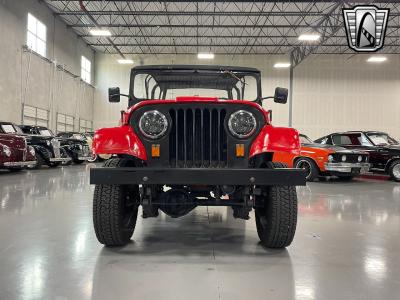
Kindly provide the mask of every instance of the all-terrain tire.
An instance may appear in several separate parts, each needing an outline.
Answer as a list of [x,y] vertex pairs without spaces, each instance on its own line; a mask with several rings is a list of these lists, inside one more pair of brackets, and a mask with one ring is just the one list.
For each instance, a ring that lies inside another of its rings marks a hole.
[[319,175],[320,171],[316,163],[312,159],[304,157],[301,157],[296,160],[294,165],[296,169],[297,168],[301,168],[306,170],[307,171],[306,180],[309,181],[314,181]]
[[[93,222],[96,235],[99,242],[107,246],[122,246],[127,244],[130,240],[133,234],[135,227],[137,218],[139,202],[139,189],[138,185],[96,185],[95,188],[93,202]],[[134,161],[124,158],[115,158],[107,161],[104,165],[106,167],[123,167],[134,166]]]
[[[269,248],[283,248],[289,246],[292,242],[295,234],[297,222],[297,196],[295,186],[270,186],[262,188],[262,195],[256,197],[262,197],[262,199],[256,199],[256,207],[255,212],[257,232],[262,244]],[[267,168],[286,168],[286,164],[267,162]]]
[[388,172],[392,180],[396,181],[400,181],[400,159],[396,159],[398,160],[393,161],[390,165],[388,169]]

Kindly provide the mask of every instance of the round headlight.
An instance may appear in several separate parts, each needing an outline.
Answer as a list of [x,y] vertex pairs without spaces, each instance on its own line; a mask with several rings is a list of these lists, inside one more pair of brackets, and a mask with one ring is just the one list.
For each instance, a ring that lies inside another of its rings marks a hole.
[[230,131],[235,137],[242,138],[246,138],[252,135],[256,129],[257,123],[255,118],[253,114],[247,111],[243,110],[239,110],[231,115],[229,118],[228,123],[228,127]]
[[6,156],[9,157],[11,156],[11,151],[9,147],[5,145],[3,145],[3,151]]
[[360,156],[362,155],[358,156],[358,162],[362,162],[362,156]]
[[142,134],[146,137],[152,139],[156,139],[162,137],[168,129],[168,121],[165,115],[160,112],[156,110],[145,112],[139,121],[139,128]]
[[331,162],[334,160],[333,156],[332,155],[328,155],[328,161]]
[[342,161],[345,162],[347,158],[346,155],[343,155],[342,157]]
[[51,145],[51,141],[49,140],[46,141],[47,146],[50,146]]
[[35,149],[31,146],[29,146],[28,148],[29,150],[29,154],[30,152],[31,156],[35,156]]

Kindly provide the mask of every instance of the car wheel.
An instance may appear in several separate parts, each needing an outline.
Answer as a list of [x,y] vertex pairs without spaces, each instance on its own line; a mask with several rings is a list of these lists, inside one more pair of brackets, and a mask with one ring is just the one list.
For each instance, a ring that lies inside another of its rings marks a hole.
[[30,169],[40,169],[45,163],[46,165],[46,162],[42,156],[37,150],[35,154],[36,159],[36,163],[33,165],[28,166],[27,168]]
[[[262,187],[262,192],[260,196],[256,196],[256,202],[255,215],[257,232],[262,244],[269,248],[283,248],[290,245],[295,235],[297,220],[297,199],[296,188],[293,186],[269,186],[267,187]],[[268,163],[267,168],[286,168],[287,166],[281,163]]]
[[394,160],[390,165],[388,171],[389,169],[389,174],[392,179],[396,181],[400,181],[400,160]]
[[[96,185],[95,188],[93,202],[93,222],[96,235],[99,242],[107,246],[122,246],[127,244],[130,240],[134,231],[136,223],[140,198],[138,185]],[[123,167],[134,166],[133,160],[116,158],[107,161],[104,166],[107,167]]]
[[88,161],[88,162],[93,163],[97,161],[98,159],[98,158],[97,154],[92,154],[92,156]]
[[306,180],[309,181],[313,181],[318,177],[319,173],[319,169],[318,167],[312,159],[302,157],[302,158],[297,159],[295,162],[295,168],[297,168],[304,169],[306,172]]

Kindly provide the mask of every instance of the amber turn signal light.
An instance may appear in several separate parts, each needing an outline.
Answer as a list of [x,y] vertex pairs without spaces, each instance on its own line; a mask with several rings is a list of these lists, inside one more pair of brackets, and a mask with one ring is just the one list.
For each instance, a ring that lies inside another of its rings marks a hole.
[[152,144],[151,151],[152,157],[160,157],[160,145],[158,144]]
[[244,157],[245,155],[245,148],[244,144],[236,144],[236,156],[239,157]]

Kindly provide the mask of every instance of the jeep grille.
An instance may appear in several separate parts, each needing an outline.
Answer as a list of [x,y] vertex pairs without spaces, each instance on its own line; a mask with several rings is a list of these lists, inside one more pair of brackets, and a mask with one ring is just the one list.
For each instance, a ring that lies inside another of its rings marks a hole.
[[169,136],[169,161],[171,167],[189,167],[193,168],[200,167],[212,167],[219,168],[227,166],[227,135],[225,131],[224,123],[227,110],[219,108],[207,109],[175,108],[170,110],[170,116],[172,120],[172,127]]

